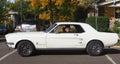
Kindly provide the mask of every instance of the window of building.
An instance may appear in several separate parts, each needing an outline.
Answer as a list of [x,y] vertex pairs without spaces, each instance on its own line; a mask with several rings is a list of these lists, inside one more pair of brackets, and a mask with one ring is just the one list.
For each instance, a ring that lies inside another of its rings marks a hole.
[[116,7],[118,8],[115,8],[115,18],[120,18],[120,7]]

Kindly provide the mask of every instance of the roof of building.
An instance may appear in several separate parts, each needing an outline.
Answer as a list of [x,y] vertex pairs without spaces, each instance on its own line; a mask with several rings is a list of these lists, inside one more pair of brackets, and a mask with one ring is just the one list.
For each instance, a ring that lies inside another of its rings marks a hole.
[[85,24],[87,23],[75,22],[57,22],[57,24]]
[[116,7],[120,7],[120,0],[112,0],[114,1],[102,2],[104,3],[99,3],[99,6],[107,6]]

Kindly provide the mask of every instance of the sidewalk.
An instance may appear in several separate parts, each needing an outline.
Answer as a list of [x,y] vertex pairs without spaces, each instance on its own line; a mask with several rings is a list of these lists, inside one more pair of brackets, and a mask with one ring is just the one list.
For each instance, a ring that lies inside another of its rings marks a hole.
[[111,48],[120,48],[120,46],[115,46],[117,45],[110,47]]

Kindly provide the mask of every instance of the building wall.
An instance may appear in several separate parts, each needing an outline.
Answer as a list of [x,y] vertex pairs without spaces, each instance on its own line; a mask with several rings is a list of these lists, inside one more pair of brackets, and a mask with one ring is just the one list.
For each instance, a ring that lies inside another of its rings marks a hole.
[[110,18],[115,16],[114,8],[112,7],[106,7],[105,10],[105,16],[108,16]]
[[101,7],[97,8],[99,9],[98,15],[101,16],[105,16],[105,7]]
[[[110,17],[114,17],[115,15],[114,16],[115,12],[114,14],[114,9],[115,8],[106,6],[103,6],[99,7],[99,16],[108,16],[110,19]],[[114,1],[112,0],[104,0],[103,2]]]

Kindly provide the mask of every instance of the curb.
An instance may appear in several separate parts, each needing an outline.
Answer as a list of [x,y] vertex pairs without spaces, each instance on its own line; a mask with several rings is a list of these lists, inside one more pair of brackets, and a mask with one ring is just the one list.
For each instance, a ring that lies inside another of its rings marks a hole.
[[111,46],[113,47],[109,47],[112,48],[120,48],[120,46]]
[[5,35],[0,35],[0,38],[5,38]]
[[0,38],[0,43],[6,41],[6,39],[4,38]]

